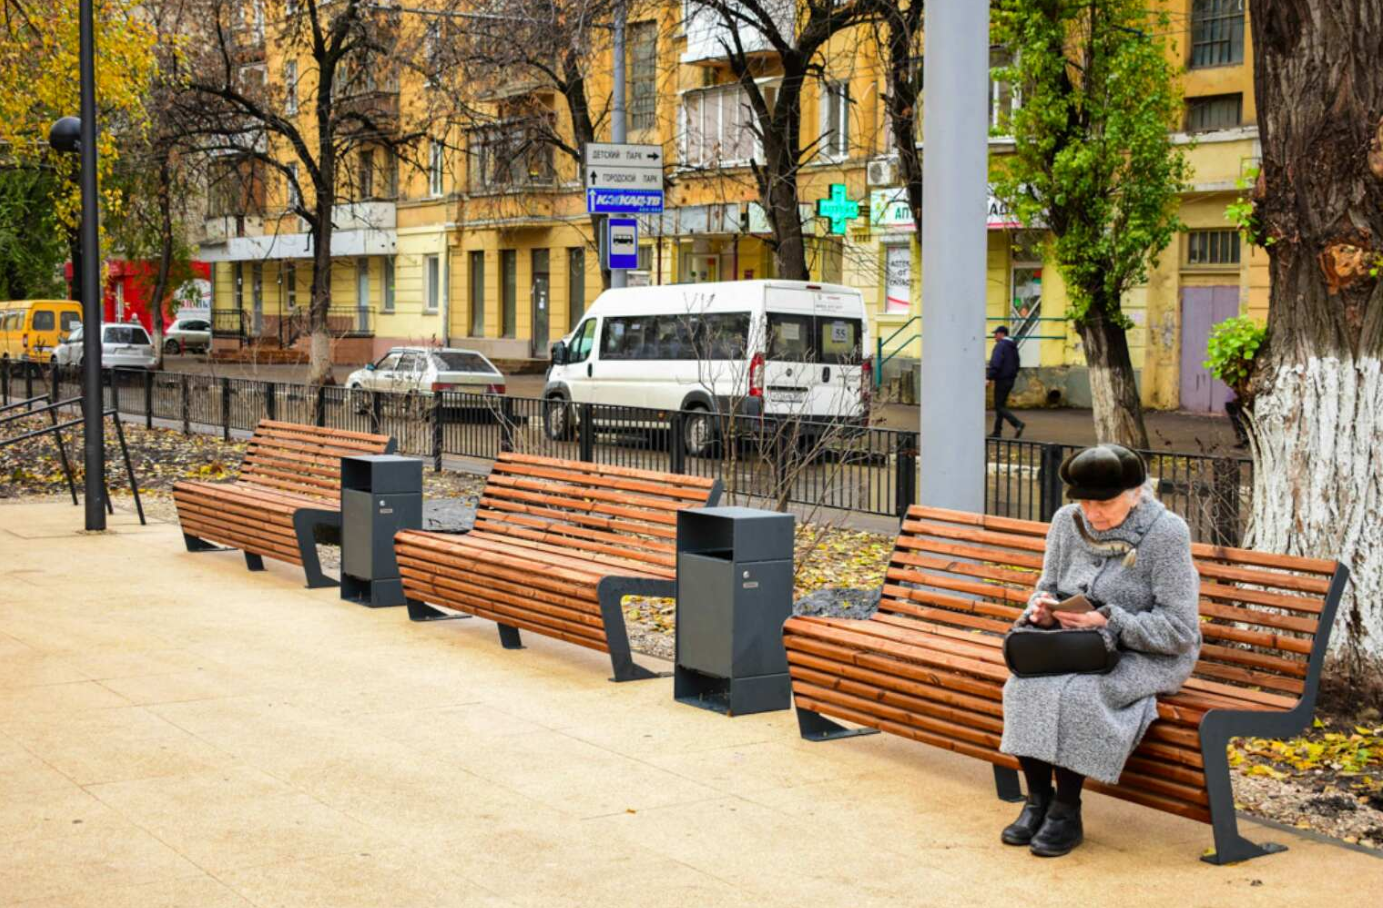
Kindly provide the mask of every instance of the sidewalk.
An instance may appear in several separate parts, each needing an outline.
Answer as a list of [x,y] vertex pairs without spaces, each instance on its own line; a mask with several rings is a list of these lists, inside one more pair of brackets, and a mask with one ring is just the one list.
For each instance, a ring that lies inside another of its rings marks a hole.
[[601,655],[530,635],[523,652],[500,649],[493,624],[477,620],[412,625],[400,609],[371,610],[342,603],[332,590],[303,590],[300,572],[270,561],[267,573],[248,574],[238,554],[186,554],[174,525],[139,527],[121,511],[105,536],[80,534],[81,511],[63,503],[0,505],[0,567],[7,590],[0,625],[0,903],[39,906],[391,906],[696,906],[1089,905],[1117,895],[1122,905],[1233,904],[1238,908],[1333,901],[1379,890],[1383,861],[1355,851],[1247,823],[1247,835],[1290,843],[1290,851],[1241,866],[1216,869],[1196,859],[1211,841],[1208,827],[1095,795],[1087,800],[1088,843],[1068,858],[1044,862],[996,842],[1015,809],[995,799],[988,765],[884,735],[824,744],[802,743],[790,712],[732,719],[674,704],[669,679],[614,686]]

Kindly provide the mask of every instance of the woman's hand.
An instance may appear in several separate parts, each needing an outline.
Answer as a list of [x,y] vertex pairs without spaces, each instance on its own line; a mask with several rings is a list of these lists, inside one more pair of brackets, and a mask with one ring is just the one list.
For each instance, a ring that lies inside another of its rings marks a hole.
[[1064,629],[1093,629],[1105,626],[1107,622],[1105,615],[1097,611],[1090,611],[1085,613],[1057,612],[1052,614]]
[[1057,600],[1044,594],[1035,599],[1028,614],[1028,622],[1036,626],[1046,628],[1054,626],[1053,613],[1050,609],[1050,605],[1056,604]]

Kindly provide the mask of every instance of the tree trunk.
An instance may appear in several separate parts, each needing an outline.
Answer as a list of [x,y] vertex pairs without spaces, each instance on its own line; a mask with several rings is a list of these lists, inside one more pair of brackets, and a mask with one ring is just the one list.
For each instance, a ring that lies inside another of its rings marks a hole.
[[159,159],[157,191],[158,195],[160,251],[155,282],[151,299],[150,317],[156,368],[161,368],[163,363],[164,312],[168,294],[173,254],[173,224],[171,202],[171,170],[167,152],[163,152]]
[[1111,442],[1142,450],[1149,448],[1147,432],[1143,422],[1139,392],[1135,381],[1125,330],[1110,318],[1104,306],[1097,302],[1091,304],[1089,316],[1078,324],[1085,348],[1097,441],[1102,443]]
[[323,214],[322,205],[317,205],[318,223],[313,233],[313,268],[309,317],[310,344],[309,349],[309,383],[315,387],[331,383],[332,372],[331,339],[329,327],[329,312],[331,301],[332,260],[331,255],[331,222],[330,205]]
[[1376,274],[1383,251],[1383,73],[1377,62],[1383,42],[1383,0],[1256,0],[1252,18],[1255,80],[1263,163],[1254,214],[1267,238],[1271,282],[1267,348],[1253,377],[1250,425],[1255,461],[1251,541],[1255,548],[1341,560],[1353,572],[1331,643],[1356,686],[1383,678],[1383,483],[1376,465],[1383,456],[1383,289]]

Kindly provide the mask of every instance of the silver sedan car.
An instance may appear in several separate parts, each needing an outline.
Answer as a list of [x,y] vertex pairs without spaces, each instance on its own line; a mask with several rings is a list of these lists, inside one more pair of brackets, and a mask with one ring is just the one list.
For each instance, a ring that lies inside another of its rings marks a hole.
[[175,355],[191,351],[206,350],[211,346],[211,325],[207,318],[193,317],[179,317],[164,329],[164,352]]
[[[153,369],[156,365],[155,353],[151,339],[143,327],[137,324],[110,324],[102,326],[102,368],[118,368]],[[77,325],[54,351],[54,360],[61,366],[79,366],[83,360],[83,328]]]

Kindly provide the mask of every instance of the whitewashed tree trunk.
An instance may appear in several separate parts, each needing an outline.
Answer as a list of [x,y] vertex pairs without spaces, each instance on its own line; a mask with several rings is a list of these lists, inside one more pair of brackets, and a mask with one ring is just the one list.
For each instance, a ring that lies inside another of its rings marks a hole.
[[1303,366],[1280,366],[1266,391],[1256,396],[1250,423],[1255,459],[1253,506],[1249,545],[1264,551],[1338,559],[1352,567],[1352,580],[1341,606],[1331,650],[1349,660],[1356,670],[1383,661],[1383,369],[1378,358],[1312,358]]

